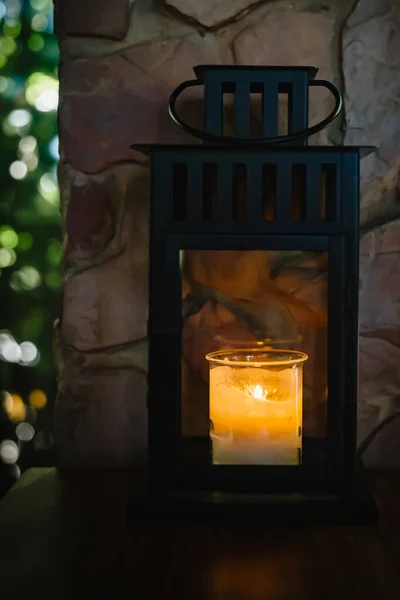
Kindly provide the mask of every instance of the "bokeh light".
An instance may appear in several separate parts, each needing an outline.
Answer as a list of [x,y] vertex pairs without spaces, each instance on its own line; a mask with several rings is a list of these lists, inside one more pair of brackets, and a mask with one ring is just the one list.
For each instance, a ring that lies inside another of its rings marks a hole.
[[19,157],[25,164],[29,172],[33,172],[39,165],[39,161],[37,153],[37,139],[33,136],[26,136],[21,139],[18,145],[18,153]]
[[40,179],[39,188],[40,194],[46,199],[50,200],[59,195],[58,187],[50,173],[45,173]]
[[0,268],[6,268],[11,266],[16,262],[16,258],[17,258],[16,254],[13,249],[7,248],[0,248]]
[[15,431],[16,431],[16,435],[18,439],[22,442],[28,442],[32,440],[35,434],[35,430],[34,428],[30,423],[26,422],[21,422],[23,423],[18,424]]
[[44,174],[40,179],[38,188],[40,195],[36,197],[35,202],[40,213],[46,216],[50,216],[58,213],[59,209],[60,198],[59,189],[51,173],[50,172]]
[[18,235],[12,227],[8,226],[4,226],[0,228],[0,243],[3,247],[12,249],[16,247],[18,243]]
[[13,110],[8,116],[8,120],[11,125],[16,128],[24,127],[31,124],[32,118],[31,114],[27,110],[21,109],[17,110]]
[[0,343],[0,358],[4,361],[12,363],[16,363],[20,360],[21,356],[21,351],[20,347],[13,337],[9,334],[1,334]]
[[17,249],[20,251],[24,252],[28,250],[32,247],[33,241],[32,235],[31,234],[27,232],[23,232],[18,235],[19,239],[18,240],[18,244]]
[[19,0],[7,0],[6,5],[6,13],[8,18],[12,19],[18,17],[20,13],[21,9],[21,1]]
[[[19,78],[13,77],[6,77],[0,76],[0,93],[5,100],[16,99],[19,95],[23,93],[24,89],[24,85],[23,81]],[[8,124],[8,120],[3,122],[3,131],[5,124]]]
[[0,444],[0,458],[3,463],[11,465],[17,462],[19,455],[19,449],[17,444],[13,440],[5,439]]
[[12,410],[14,401],[10,393],[8,392],[3,392],[3,398],[2,405],[4,410],[7,414]]
[[45,44],[43,36],[41,34],[35,33],[37,34],[32,34],[28,39],[28,46],[31,51],[35,52],[39,52],[43,49]]
[[47,273],[45,277],[45,283],[49,289],[56,290],[61,289],[63,284],[63,276],[57,271],[52,271],[48,273]]
[[2,108],[0,118],[0,184],[1,188],[0,209],[0,289],[2,326],[7,325],[11,330],[0,331],[0,381],[3,388],[0,392],[0,442],[7,442],[2,451],[8,458],[7,477],[19,477],[20,471],[35,463],[35,452],[47,452],[52,449],[51,416],[47,412],[52,410],[56,377],[51,350],[51,340],[54,319],[59,315],[60,291],[63,281],[60,265],[62,255],[60,221],[60,197],[57,184],[56,163],[59,159],[57,128],[58,86],[57,74],[59,53],[57,42],[52,31],[54,23],[52,0],[0,0],[0,102]]
[[17,38],[20,35],[21,31],[21,22],[15,19],[7,19],[6,22],[3,27],[3,33],[13,38]]
[[35,137],[31,136],[26,136],[20,140],[18,147],[22,154],[22,155],[26,154],[30,154],[34,152],[37,147],[37,141]]
[[54,160],[58,160],[60,158],[59,153],[59,138],[60,137],[57,136],[53,137],[49,144],[48,149],[50,155]]
[[41,283],[41,276],[39,272],[35,267],[31,266],[24,266],[19,271],[15,271],[12,275],[10,281],[10,285],[15,292],[32,290],[38,287]]
[[37,14],[33,16],[31,23],[32,29],[39,32],[43,32],[46,31],[48,24],[48,19],[46,15],[42,14]]
[[61,262],[63,253],[62,244],[57,240],[54,239],[49,241],[46,253],[46,259],[49,264],[54,266],[58,266]]
[[0,54],[4,56],[5,57],[7,57],[11,55],[15,52],[16,48],[16,43],[12,36],[7,35],[3,35],[5,36],[0,37]]
[[10,166],[9,171],[11,177],[17,180],[21,180],[25,178],[28,172],[28,170],[27,165],[22,161],[18,160],[13,162]]
[[47,403],[47,398],[45,393],[41,390],[34,390],[30,392],[29,397],[29,401],[30,405],[37,409],[41,409],[45,407]]
[[41,112],[49,112],[57,109],[58,103],[58,90],[59,88],[58,81],[54,78],[46,74],[39,72],[35,72],[28,79],[25,95],[27,102]]
[[14,341],[14,339],[10,332],[6,331],[1,331],[0,334],[0,354],[1,354],[3,347],[9,343],[10,341]]
[[12,393],[13,394],[6,393],[6,395],[3,403],[4,409],[7,415],[9,420],[16,423],[24,421],[26,417],[26,406],[23,401],[20,395]]
[[21,470],[17,463],[11,466],[11,476],[16,480],[18,480],[21,476]]
[[38,166],[39,162],[38,157],[34,155],[29,155],[31,156],[24,156],[23,161],[26,165],[28,170],[28,172],[33,172]]
[[46,89],[41,92],[39,96],[35,99],[34,105],[36,109],[42,112],[46,112],[55,111],[58,106],[58,91],[50,89]]
[[19,360],[20,364],[27,366],[32,366],[37,364],[39,357],[39,353],[37,347],[31,342],[26,341],[20,344],[21,356]]
[[0,335],[0,359],[6,362],[13,363],[17,363],[23,366],[33,366],[37,365],[40,359],[40,354],[38,349],[34,343],[29,341],[25,341],[19,344],[9,332],[2,332]]
[[51,3],[49,0],[30,0],[31,7],[38,11],[42,11],[47,8],[48,8]]
[[2,76],[0,76],[0,94],[1,94],[7,90],[8,84],[8,80],[6,77]]

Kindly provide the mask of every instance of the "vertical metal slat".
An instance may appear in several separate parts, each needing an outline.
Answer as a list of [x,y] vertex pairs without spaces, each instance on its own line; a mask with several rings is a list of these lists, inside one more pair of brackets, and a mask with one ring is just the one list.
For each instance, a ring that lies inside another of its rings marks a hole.
[[278,102],[279,98],[278,93],[278,88],[277,84],[264,85],[264,89],[262,95],[262,107],[263,129],[263,137],[276,137],[278,134]]
[[204,100],[205,110],[205,132],[217,135],[222,135],[223,125],[223,100],[221,83],[218,72],[214,73],[209,73],[207,77],[207,84],[205,87],[205,96]]
[[316,223],[321,220],[321,204],[322,182],[321,163],[313,161],[306,164],[306,220],[310,222]]
[[291,161],[289,156],[287,161],[281,160],[277,163],[277,191],[276,214],[276,219],[281,223],[290,221],[291,207]]
[[203,165],[202,161],[189,160],[187,164],[188,174],[187,199],[187,220],[192,223],[200,223],[203,219]]
[[[299,72],[291,74],[292,83],[288,95],[288,133],[294,133],[306,129],[308,126],[308,86],[306,73]],[[295,145],[303,146],[307,145],[307,138],[302,138],[291,143]]]
[[233,165],[228,161],[221,161],[217,163],[218,172],[217,179],[217,213],[219,221],[228,222],[233,222]]
[[248,82],[241,82],[236,84],[235,97],[235,136],[245,138],[250,136],[250,88]]
[[262,165],[260,161],[253,160],[247,164],[247,191],[246,195],[247,207],[247,221],[257,225],[263,219],[262,210]]

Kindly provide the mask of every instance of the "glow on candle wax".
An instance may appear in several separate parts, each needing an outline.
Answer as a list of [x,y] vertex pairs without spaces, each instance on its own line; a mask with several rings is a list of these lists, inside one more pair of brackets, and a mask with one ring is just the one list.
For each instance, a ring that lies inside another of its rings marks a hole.
[[302,394],[302,363],[307,359],[306,355],[296,351],[258,350],[232,350],[216,352],[206,356],[210,363],[210,416],[212,423],[211,435],[213,446],[213,464],[266,464],[297,465],[301,459]]

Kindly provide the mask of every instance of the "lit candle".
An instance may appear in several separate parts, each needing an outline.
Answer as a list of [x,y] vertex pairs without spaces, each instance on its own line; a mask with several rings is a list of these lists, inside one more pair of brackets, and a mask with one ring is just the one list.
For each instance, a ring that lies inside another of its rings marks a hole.
[[287,350],[267,350],[263,349],[237,350],[232,349],[215,352],[207,355],[210,366],[210,410],[213,463],[229,465],[239,464],[266,465],[297,465],[301,463],[302,436],[302,367],[307,355],[300,352]]

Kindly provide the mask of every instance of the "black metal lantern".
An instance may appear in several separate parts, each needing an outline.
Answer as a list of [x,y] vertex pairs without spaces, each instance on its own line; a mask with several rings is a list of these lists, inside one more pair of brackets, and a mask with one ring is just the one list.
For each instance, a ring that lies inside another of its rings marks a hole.
[[[132,146],[151,156],[151,210],[148,404],[150,473],[148,507],[164,510],[177,509],[180,514],[233,515],[243,512],[271,517],[366,521],[376,515],[375,507],[363,484],[356,453],[358,317],[359,160],[373,148],[307,145],[307,137],[329,124],[341,111],[340,94],[330,82],[314,80],[317,68],[197,66],[195,80],[180,85],[170,98],[170,115],[180,126],[209,144]],[[183,123],[175,111],[175,101],[184,88],[204,84],[205,110],[205,133]],[[322,123],[308,129],[308,91],[311,86],[325,86],[335,95],[335,109]],[[234,94],[234,135],[223,135],[224,94]],[[287,135],[278,136],[279,94],[287,95]],[[257,94],[262,111],[258,132],[253,133],[251,94]]]

